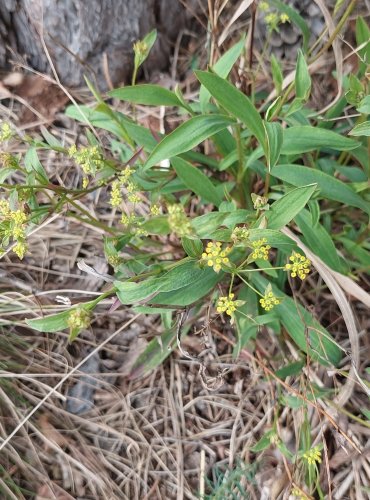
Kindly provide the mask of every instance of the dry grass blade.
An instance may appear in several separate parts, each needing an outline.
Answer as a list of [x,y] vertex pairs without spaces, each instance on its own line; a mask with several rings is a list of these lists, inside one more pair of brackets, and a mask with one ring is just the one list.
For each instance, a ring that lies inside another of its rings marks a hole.
[[[343,63],[343,56],[340,45],[338,37],[333,39],[332,45],[336,66],[336,71],[337,93],[333,101],[328,104],[322,109],[318,112],[321,114],[331,108],[340,98],[342,94]],[[328,9],[323,0],[314,0],[321,10],[328,28],[329,35],[334,36],[336,27]]]
[[288,229],[284,227],[283,232],[297,243],[297,244],[305,253],[310,259],[330,290],[338,305],[341,311],[348,331],[351,350],[351,358],[352,362],[349,374],[346,382],[335,399],[335,403],[339,406],[344,406],[351,396],[353,390],[357,379],[370,396],[370,392],[363,383],[358,375],[358,370],[360,358],[359,341],[359,335],[357,329],[354,315],[350,305],[346,297],[335,276],[328,266],[316,255],[295,235]]
[[23,419],[9,435],[0,445],[0,451],[6,446],[17,433],[29,420],[33,416],[35,412],[39,410],[47,399],[53,395],[63,385],[86,361],[100,350],[113,339],[117,335],[126,328],[138,318],[142,314],[137,314],[123,325],[117,330],[113,333],[104,341],[94,349],[80,362],[57,383],[44,397],[33,409],[27,416]]
[[242,0],[241,2],[235,11],[229,22],[227,24],[220,36],[217,43],[219,48],[222,45],[228,36],[230,28],[241,15],[251,6],[254,1],[255,0]]

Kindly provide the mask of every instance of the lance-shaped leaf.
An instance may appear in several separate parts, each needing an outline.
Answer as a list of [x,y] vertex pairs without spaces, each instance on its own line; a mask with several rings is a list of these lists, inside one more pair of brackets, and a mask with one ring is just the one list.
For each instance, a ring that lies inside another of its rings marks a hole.
[[185,152],[189,151],[206,139],[229,126],[235,122],[229,117],[224,115],[215,114],[213,115],[204,115],[191,118],[186,122],[181,125],[168,135],[154,148],[143,168],[148,169],[163,160],[171,158]]

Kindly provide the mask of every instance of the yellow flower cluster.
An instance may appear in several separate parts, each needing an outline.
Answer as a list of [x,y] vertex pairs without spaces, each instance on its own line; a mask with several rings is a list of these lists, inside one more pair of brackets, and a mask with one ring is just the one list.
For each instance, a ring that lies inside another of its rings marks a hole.
[[99,146],[93,146],[83,147],[78,150],[74,143],[68,150],[69,156],[80,166],[82,170],[85,175],[83,181],[83,188],[87,187],[88,181],[87,175],[95,176],[96,172],[103,166],[103,157],[98,147]]
[[266,14],[264,19],[265,19],[266,24],[270,32],[275,30],[278,31],[279,24],[283,24],[287,22],[290,22],[290,18],[288,14],[284,13],[280,14],[280,15],[276,12],[272,11],[268,11],[269,7],[267,3],[262,1],[263,7],[262,9],[260,3],[260,10],[261,10],[268,13]]
[[9,202],[5,200],[0,200],[0,215],[1,225],[0,234],[3,238],[3,243],[8,244],[11,237],[16,243],[12,250],[17,255],[19,259],[23,259],[24,256],[28,248],[26,241],[26,225],[28,221],[28,217],[24,211],[20,209],[16,210],[11,210]]
[[316,463],[321,463],[321,452],[319,446],[315,446],[315,447],[309,450],[303,454],[303,459],[305,459],[308,464],[311,465]]
[[141,39],[133,44],[133,49],[136,55],[140,58],[142,58],[146,56],[148,49],[147,43]]
[[298,488],[293,488],[291,491],[291,495],[296,497],[300,500],[308,500],[309,497],[306,496],[303,491]]
[[233,229],[231,236],[231,240],[235,243],[234,244],[240,243],[248,239],[249,235],[249,232],[245,225],[240,227],[238,226]]
[[302,280],[304,280],[310,271],[311,261],[307,258],[297,252],[293,252],[289,259],[292,262],[285,265],[285,270],[290,271],[291,277],[294,277],[298,276]]
[[121,203],[123,199],[121,189],[126,186],[128,193],[128,200],[134,203],[140,201],[140,199],[137,194],[138,189],[136,185],[129,180],[134,171],[128,166],[121,172],[116,180],[112,182],[111,190],[110,203],[111,207],[118,207]]
[[257,260],[255,259],[259,259],[268,260],[269,255],[269,251],[272,247],[270,245],[266,245],[267,241],[267,238],[263,238],[256,241],[252,242],[253,249],[254,249],[251,255],[252,259]]
[[1,127],[0,132],[0,143],[4,142],[8,140],[14,135],[12,130],[9,124],[5,122],[4,122]]
[[129,180],[126,187],[128,195],[127,196],[128,200],[132,203],[137,203],[141,201],[141,199],[138,193],[139,189],[137,185],[134,183],[130,181]]
[[227,247],[223,248],[221,242],[209,242],[206,248],[204,253],[202,253],[202,261],[206,263],[208,267],[213,267],[213,269],[217,274],[221,270],[222,264],[228,264],[230,259],[226,256],[231,252],[231,247]]
[[126,214],[122,214],[121,221],[122,224],[128,226],[128,225],[132,225],[138,222],[138,217],[133,213],[131,213],[127,215]]
[[226,312],[227,315],[232,316],[236,309],[237,309],[238,301],[234,301],[234,293],[230,293],[228,294],[230,295],[226,296],[219,297],[217,302],[216,309],[218,313],[222,313]]
[[17,158],[9,153],[4,152],[0,152],[0,161],[3,167],[16,169],[20,166],[19,165]]
[[187,218],[186,214],[182,205],[180,204],[173,204],[167,206],[168,212],[168,223],[172,231],[180,237],[190,235],[192,231],[191,232],[191,227],[190,222]]
[[264,1],[260,1],[262,2],[259,2],[258,7],[261,11],[265,12],[268,11],[270,6],[269,6],[268,2]]
[[260,303],[263,309],[267,310],[265,311],[270,311],[274,306],[279,304],[281,302],[280,301],[274,294],[270,289],[270,291],[266,290],[264,297],[260,299]]
[[154,216],[160,215],[161,211],[159,206],[155,204],[150,207],[150,214]]
[[90,312],[82,307],[77,307],[70,310],[68,320],[67,322],[70,329],[73,330],[79,330],[84,329],[89,327],[90,323]]

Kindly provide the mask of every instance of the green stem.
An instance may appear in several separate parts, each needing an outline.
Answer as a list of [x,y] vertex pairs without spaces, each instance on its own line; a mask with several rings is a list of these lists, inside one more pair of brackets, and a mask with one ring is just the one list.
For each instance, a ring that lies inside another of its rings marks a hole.
[[262,294],[249,283],[238,273],[237,272],[237,276],[251,289],[257,294],[261,297],[263,298],[265,296]]
[[309,64],[310,64],[315,61],[330,48],[335,39],[340,32],[347,19],[356,5],[357,1],[358,0],[352,0],[343,14],[334,31],[327,42],[324,46],[314,57],[309,60]]

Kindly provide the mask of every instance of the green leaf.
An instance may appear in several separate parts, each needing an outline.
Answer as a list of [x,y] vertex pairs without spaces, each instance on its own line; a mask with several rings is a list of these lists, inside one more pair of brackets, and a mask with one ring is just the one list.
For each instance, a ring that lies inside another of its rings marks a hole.
[[0,168],[0,183],[3,183],[11,174],[15,173],[16,170],[14,168],[8,167],[10,168]]
[[[245,36],[244,36],[224,54],[220,58],[214,65],[212,69],[213,72],[222,78],[226,78],[230,72],[233,66],[239,57],[245,45]],[[200,88],[199,99],[201,107],[203,114],[211,96],[210,92],[202,85]]]
[[218,115],[205,115],[192,117],[186,122],[181,125],[163,139],[153,150],[143,168],[148,169],[162,160],[171,158],[185,152],[190,150],[211,136],[234,123],[234,121],[225,115]]
[[309,185],[300,187],[289,192],[273,203],[270,208],[269,212],[266,213],[266,217],[268,221],[268,227],[271,229],[280,229],[289,223],[305,206],[313,194],[317,187],[317,184],[311,184]]
[[50,147],[58,149],[56,150],[64,150],[64,149],[62,145],[58,139],[54,136],[43,126],[42,125],[40,129],[44,138]]
[[296,97],[305,101],[309,98],[311,89],[311,78],[309,72],[308,67],[303,54],[301,50],[299,50],[298,55],[296,71],[295,78],[295,87]]
[[35,147],[30,147],[26,153],[24,159],[24,164],[28,173],[36,172],[38,178],[43,184],[47,184],[49,181],[47,174],[38,157],[37,151]]
[[281,153],[286,155],[299,154],[322,148],[328,148],[341,151],[347,151],[357,148],[360,144],[356,141],[342,136],[332,131],[316,127],[306,126],[293,126],[284,130],[284,139]]
[[189,189],[207,201],[212,203],[217,206],[219,206],[223,198],[221,197],[211,181],[200,169],[193,166],[189,163],[181,158],[176,158],[172,158],[171,163],[178,176]]
[[270,59],[272,75],[276,92],[278,94],[280,94],[282,90],[283,79],[283,75],[279,61],[276,58],[274,54],[272,54]]
[[127,86],[113,90],[107,93],[112,97],[137,104],[156,106],[169,106],[182,107],[182,103],[178,98],[175,93],[158,85],[148,84],[139,84],[141,85]]
[[313,252],[317,255],[330,267],[334,270],[341,273],[345,273],[346,271],[340,261],[333,241],[324,227],[318,223],[314,225],[311,214],[307,210],[303,210],[295,217],[295,221],[299,227],[303,234],[304,238],[303,240]]
[[119,281],[115,281],[114,285],[117,289],[117,296],[122,304],[134,304],[140,301],[147,300],[161,288],[162,284],[161,279],[148,279],[138,283],[130,281],[123,282]]
[[360,103],[357,108],[357,111],[364,114],[370,114],[370,95],[367,95]]
[[279,369],[275,372],[275,375],[281,379],[285,379],[289,376],[296,375],[300,373],[301,373],[302,369],[305,364],[305,363],[302,359],[302,361],[293,362]]
[[366,73],[367,67],[370,62],[370,29],[365,20],[362,16],[358,16],[356,20],[356,31],[355,29],[357,47],[364,45],[358,52],[358,55],[361,60],[359,67],[359,76],[361,77]]
[[250,451],[255,452],[263,451],[271,446],[271,438],[272,438],[277,435],[275,430],[268,430],[262,437],[254,446],[250,448]]
[[48,332],[52,333],[64,330],[64,329],[68,328],[68,321],[71,309],[70,310],[64,311],[60,313],[50,315],[35,319],[26,319],[25,321],[28,326],[35,330],[42,332]]
[[266,133],[267,153],[267,159],[269,172],[273,166],[275,166],[279,158],[281,149],[283,142],[283,130],[281,124],[277,122],[264,122],[265,129]]
[[221,272],[217,274],[211,268],[206,268],[204,269],[198,269],[198,272],[192,283],[182,287],[177,290],[169,292],[161,292],[153,298],[151,299],[150,303],[155,304],[179,306],[186,306],[196,302],[208,294],[223,277],[223,273]]
[[319,170],[304,166],[291,164],[292,165],[278,165],[272,169],[272,175],[277,178],[294,186],[298,186],[316,183],[320,191],[320,197],[330,199],[345,204],[359,208],[370,214],[369,204],[364,200],[350,187],[341,181]]
[[[274,311],[277,316],[289,335],[300,348],[303,352],[308,353],[311,358],[319,362],[325,366],[332,364],[336,367],[341,359],[341,351],[337,346],[334,340],[327,330],[303,307],[285,294],[272,283],[272,291],[276,296],[285,298],[280,304],[274,307]],[[261,293],[265,290],[269,282],[262,276],[256,273],[250,273],[252,281]]]
[[185,236],[181,240],[183,248],[187,255],[194,258],[198,259],[201,257],[203,250],[203,244],[200,239],[195,239],[189,238]]
[[152,278],[146,279],[139,283],[128,281],[123,282],[119,281],[114,282],[114,284],[117,289],[117,295],[120,301],[124,304],[134,304],[145,299],[148,300],[158,291],[168,292],[172,292],[190,284],[199,276],[200,269],[194,261],[189,262],[182,262],[172,269],[166,272],[161,276],[157,278]]
[[205,86],[218,103],[226,110],[245,124],[250,131],[254,134],[262,146],[265,147],[265,131],[261,117],[249,98],[237,89],[230,83],[216,75],[205,71],[195,71],[196,75],[201,84]]
[[354,136],[363,136],[370,137],[370,121],[365,121],[367,122],[364,122],[355,126],[349,133],[349,135]]

